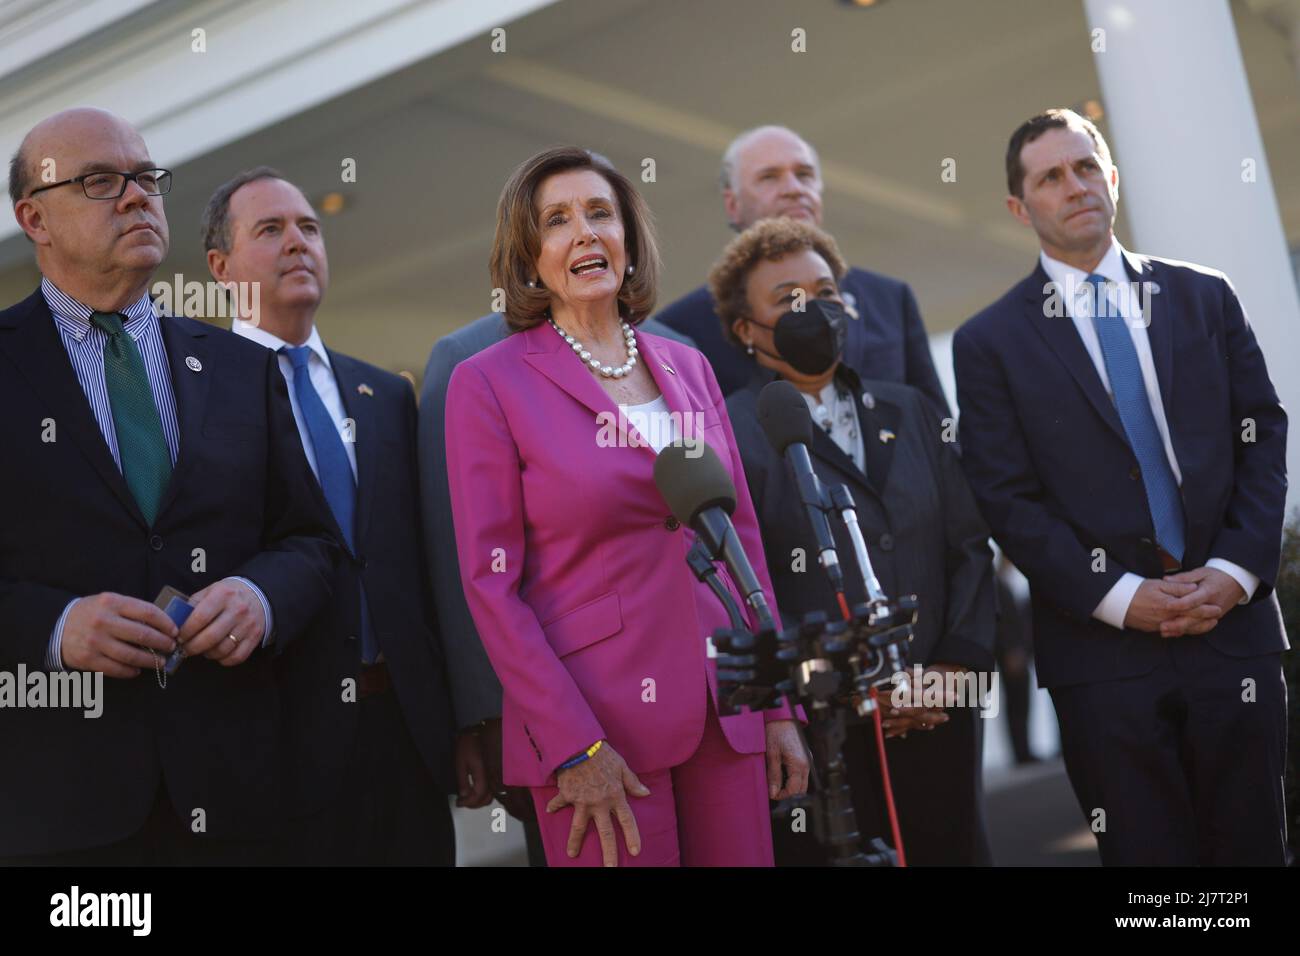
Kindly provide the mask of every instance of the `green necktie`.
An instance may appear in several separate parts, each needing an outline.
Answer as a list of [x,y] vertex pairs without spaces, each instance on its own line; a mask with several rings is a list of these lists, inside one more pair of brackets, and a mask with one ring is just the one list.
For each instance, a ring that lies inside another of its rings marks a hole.
[[152,526],[172,469],[169,451],[142,357],[135,341],[125,332],[121,314],[95,312],[90,321],[109,336],[103,353],[105,378],[124,477],[147,523]]

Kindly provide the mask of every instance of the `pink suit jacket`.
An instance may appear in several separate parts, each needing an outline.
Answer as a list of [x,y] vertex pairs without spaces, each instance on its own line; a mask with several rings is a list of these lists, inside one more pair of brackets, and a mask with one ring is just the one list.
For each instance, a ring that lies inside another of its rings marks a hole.
[[[618,407],[548,322],[514,335],[460,363],[449,382],[446,410],[448,477],[463,587],[474,621],[503,687],[503,767],[506,784],[536,786],[554,784],[556,766],[603,737],[636,772],[668,768],[685,762],[699,746],[705,725],[707,693],[716,701],[716,668],[706,651],[706,637],[728,620],[719,600],[690,572],[685,559],[696,535],[673,519],[653,480],[655,450],[647,446],[603,447],[619,419]],[[637,333],[640,355],[672,412],[688,415],[731,473],[737,492],[733,522],[778,621],[759,530],[724,402],[711,368],[700,351],[652,334]],[[792,718],[789,707],[721,719],[727,741],[739,754],[765,751],[765,721]],[[743,609],[739,593],[724,567],[720,575]],[[623,441],[640,437],[627,425]]]

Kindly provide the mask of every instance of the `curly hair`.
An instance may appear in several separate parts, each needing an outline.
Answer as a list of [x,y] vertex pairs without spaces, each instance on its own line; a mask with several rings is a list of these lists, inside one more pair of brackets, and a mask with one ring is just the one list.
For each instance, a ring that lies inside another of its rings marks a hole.
[[760,221],[734,238],[727,246],[709,272],[708,284],[725,338],[734,345],[741,344],[731,327],[737,319],[750,316],[747,294],[747,279],[754,268],[760,261],[776,261],[791,253],[806,249],[814,251],[827,262],[837,283],[845,276],[848,268],[834,240],[828,233],[804,221],[787,218],[774,218]]

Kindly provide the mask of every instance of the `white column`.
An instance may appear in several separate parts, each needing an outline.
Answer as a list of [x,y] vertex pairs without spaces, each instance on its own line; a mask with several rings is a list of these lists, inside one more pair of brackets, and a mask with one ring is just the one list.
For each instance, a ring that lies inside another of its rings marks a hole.
[[[1120,199],[1132,229],[1136,251],[1199,263],[1225,271],[1233,282],[1268,361],[1270,375],[1292,420],[1288,445],[1289,509],[1300,501],[1300,300],[1228,0],[1084,0],[1114,156],[1120,171]],[[1097,50],[1095,30],[1104,30],[1104,50]],[[1253,179],[1243,171],[1253,162]]]

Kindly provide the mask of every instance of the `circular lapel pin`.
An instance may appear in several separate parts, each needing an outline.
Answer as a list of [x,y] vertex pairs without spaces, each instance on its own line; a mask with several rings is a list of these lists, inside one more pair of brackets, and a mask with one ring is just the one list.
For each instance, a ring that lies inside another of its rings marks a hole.
[[861,396],[863,404],[868,410],[875,409],[875,399],[871,392],[868,391],[864,391]]
[[860,318],[856,305],[856,297],[850,291],[844,290],[841,293],[841,299],[848,315],[855,320]]
[[202,364],[199,359],[193,356],[187,356],[185,361],[186,366],[193,372],[198,372],[202,370]]

